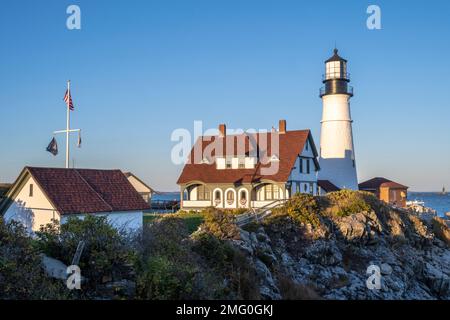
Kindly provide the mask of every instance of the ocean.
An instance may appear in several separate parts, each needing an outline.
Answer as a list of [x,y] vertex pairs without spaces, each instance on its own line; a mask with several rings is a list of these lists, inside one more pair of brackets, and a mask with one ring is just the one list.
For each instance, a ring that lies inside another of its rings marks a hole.
[[180,193],[178,192],[162,192],[160,193],[155,194],[152,196],[152,200],[167,201],[171,201],[175,200],[179,201],[180,199]]
[[436,192],[408,192],[408,200],[416,200],[423,201],[426,207],[432,208],[432,209],[436,210],[439,216],[443,216],[446,212],[450,212],[450,194],[448,193],[444,195]]

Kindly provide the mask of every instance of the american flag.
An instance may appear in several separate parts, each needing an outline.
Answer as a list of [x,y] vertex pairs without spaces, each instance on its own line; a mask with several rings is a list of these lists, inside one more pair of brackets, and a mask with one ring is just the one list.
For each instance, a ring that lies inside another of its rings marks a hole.
[[67,89],[64,96],[64,100],[69,109],[72,111],[74,110],[73,102],[70,94],[70,91]]

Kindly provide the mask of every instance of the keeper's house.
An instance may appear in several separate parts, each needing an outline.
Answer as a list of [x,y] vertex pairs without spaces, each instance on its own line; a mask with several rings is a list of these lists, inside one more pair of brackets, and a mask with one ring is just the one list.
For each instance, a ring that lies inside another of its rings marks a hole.
[[30,233],[39,230],[40,226],[50,223],[53,218],[61,223],[65,223],[69,217],[83,218],[87,215],[106,216],[109,222],[117,228],[133,231],[142,228],[143,222],[143,210],[149,209],[149,206],[131,184],[120,170],[73,169],[25,167],[7,194],[5,199],[0,205],[0,213],[6,221],[15,220],[21,222]]
[[318,155],[310,130],[302,130],[286,131],[286,120],[280,120],[278,130],[266,133],[246,133],[234,135],[227,135],[225,124],[219,125],[219,134],[215,136],[202,136],[196,142],[177,182],[180,186],[181,200],[181,208],[185,210],[197,210],[212,206],[225,209],[269,207],[289,198],[296,192],[317,194],[317,171],[319,170]]

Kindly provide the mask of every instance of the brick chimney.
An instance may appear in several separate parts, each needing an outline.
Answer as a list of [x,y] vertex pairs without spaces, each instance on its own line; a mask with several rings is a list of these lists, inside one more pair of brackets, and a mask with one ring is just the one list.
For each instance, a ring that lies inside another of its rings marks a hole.
[[282,134],[286,133],[286,120],[279,120],[279,133]]
[[226,125],[224,124],[220,124],[219,127],[219,132],[220,130],[219,136],[221,137],[225,137],[226,135]]

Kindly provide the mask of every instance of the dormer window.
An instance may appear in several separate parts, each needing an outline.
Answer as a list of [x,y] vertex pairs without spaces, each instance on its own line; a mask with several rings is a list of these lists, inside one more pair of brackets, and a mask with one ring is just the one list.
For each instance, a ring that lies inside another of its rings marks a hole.
[[216,158],[215,163],[216,161],[216,168],[220,170],[221,169],[254,169],[256,162],[256,158],[254,157],[241,157],[235,156],[237,157],[228,157]]
[[239,162],[238,167],[240,169],[244,169],[245,167],[245,158],[239,158]]

